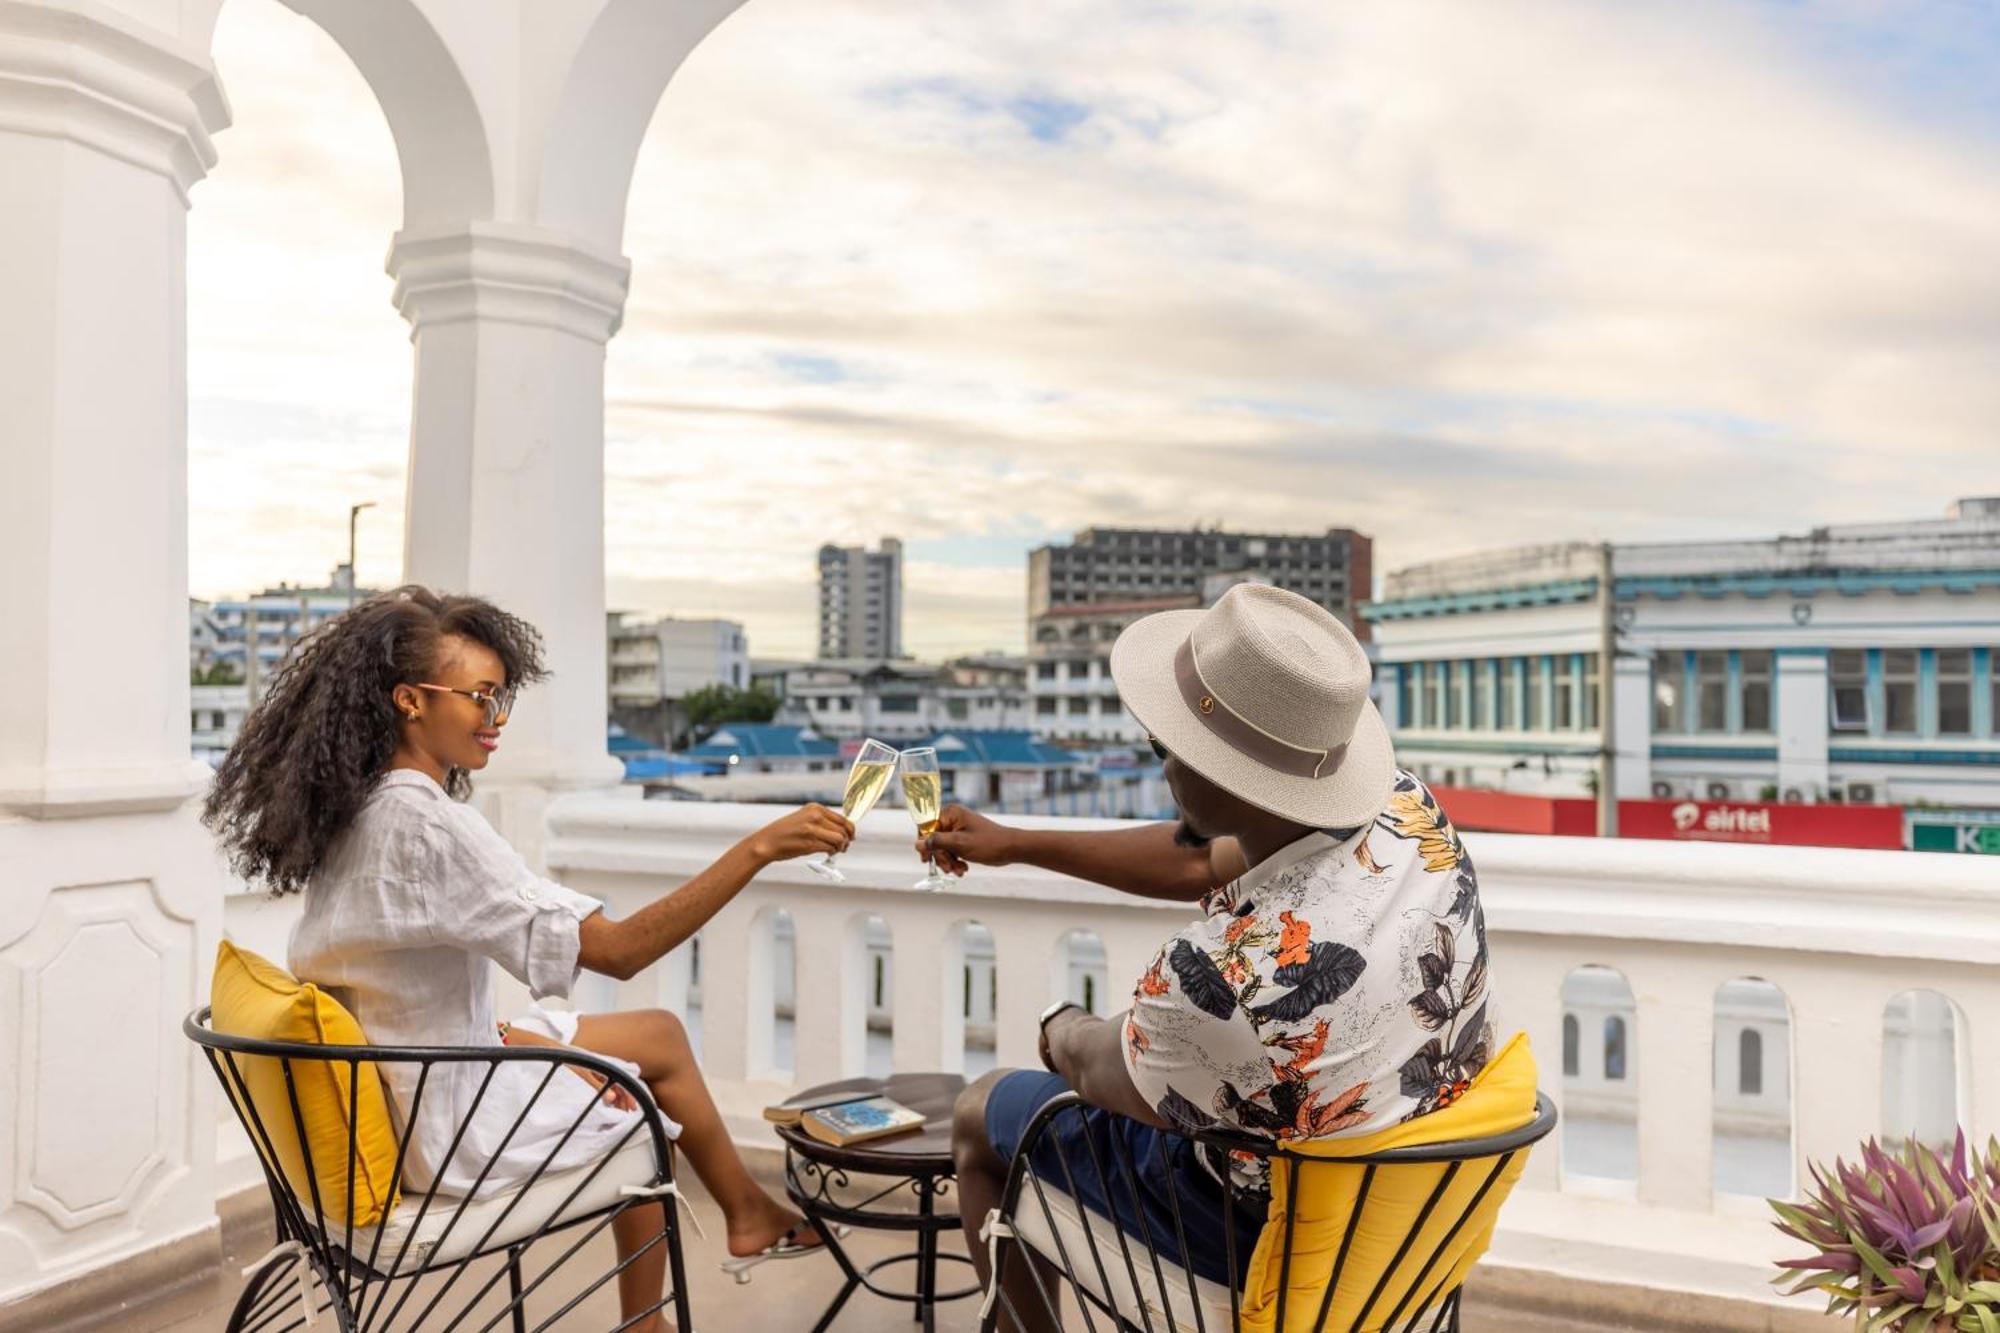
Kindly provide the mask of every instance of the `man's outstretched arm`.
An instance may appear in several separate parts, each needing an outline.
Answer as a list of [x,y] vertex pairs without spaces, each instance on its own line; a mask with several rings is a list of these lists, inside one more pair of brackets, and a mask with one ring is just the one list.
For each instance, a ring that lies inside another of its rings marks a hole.
[[[1175,824],[1166,821],[1137,828],[1097,831],[1025,829],[1004,825],[956,804],[943,810],[937,832],[928,840],[940,867],[950,874],[964,875],[969,865],[997,866],[1024,863],[1140,896],[1177,901],[1192,901],[1240,876],[1247,869],[1239,846],[1233,838],[1218,838],[1204,847],[1186,847],[1175,842]],[[925,851],[925,840],[918,840],[918,852]]]

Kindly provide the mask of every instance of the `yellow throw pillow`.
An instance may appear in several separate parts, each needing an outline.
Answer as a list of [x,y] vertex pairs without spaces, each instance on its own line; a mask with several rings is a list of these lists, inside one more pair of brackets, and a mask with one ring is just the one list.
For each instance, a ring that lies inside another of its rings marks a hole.
[[[314,1182],[328,1235],[336,1240],[345,1232],[349,1202],[349,1111],[354,1108],[353,1226],[373,1225],[395,1206],[397,1142],[376,1064],[369,1062],[290,1060],[299,1113],[295,1120],[280,1058],[237,1055],[232,1058],[284,1176],[309,1219],[314,1219]],[[365,1045],[365,1037],[353,1016],[330,996],[257,955],[225,941],[219,945],[213,981],[211,1026],[216,1032],[245,1038],[330,1045]],[[310,1179],[297,1132],[302,1120],[311,1164]],[[226,1080],[235,1101],[234,1081]]]
[[[1500,1206],[1526,1166],[1526,1152],[1520,1152],[1488,1187],[1493,1162],[1467,1163],[1457,1171],[1406,1251],[1403,1244],[1448,1167],[1444,1164],[1408,1164],[1377,1168],[1333,1297],[1326,1329],[1351,1329],[1380,1283],[1363,1329],[1374,1333],[1400,1308],[1400,1324],[1426,1296],[1456,1287],[1489,1245]],[[1298,1193],[1283,1331],[1276,1324],[1289,1189],[1284,1164],[1273,1161],[1271,1206],[1251,1262],[1240,1311],[1244,1333],[1285,1333],[1313,1329],[1365,1174],[1362,1165],[1302,1163],[1297,1168]],[[1482,1070],[1465,1093],[1452,1105],[1367,1136],[1288,1143],[1291,1152],[1334,1161],[1402,1147],[1484,1137],[1520,1128],[1535,1117],[1538,1072],[1525,1033],[1519,1033]],[[1451,1229],[1483,1187],[1477,1209],[1455,1233]]]

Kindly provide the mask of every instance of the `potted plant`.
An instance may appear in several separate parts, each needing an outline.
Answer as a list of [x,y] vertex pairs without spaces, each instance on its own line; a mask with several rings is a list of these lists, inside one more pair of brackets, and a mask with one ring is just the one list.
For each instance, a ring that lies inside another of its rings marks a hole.
[[1970,1152],[1961,1131],[1949,1158],[1912,1140],[1892,1153],[1870,1140],[1854,1165],[1837,1158],[1830,1172],[1813,1165],[1814,1188],[1800,1205],[1771,1200],[1779,1231],[1813,1248],[1813,1254],[1781,1261],[1777,1281],[1789,1295],[1818,1289],[1828,1295],[1828,1313],[1848,1317],[1865,1333],[2000,1333],[2000,1141],[1990,1141],[1985,1153]]

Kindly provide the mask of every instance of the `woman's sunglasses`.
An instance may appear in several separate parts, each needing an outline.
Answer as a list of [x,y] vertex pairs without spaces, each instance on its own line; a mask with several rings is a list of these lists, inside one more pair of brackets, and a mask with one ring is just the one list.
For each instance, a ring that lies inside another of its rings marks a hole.
[[459,695],[469,698],[480,704],[484,710],[486,726],[496,726],[509,717],[516,694],[514,687],[506,687],[491,692],[423,683],[414,683],[416,688]]

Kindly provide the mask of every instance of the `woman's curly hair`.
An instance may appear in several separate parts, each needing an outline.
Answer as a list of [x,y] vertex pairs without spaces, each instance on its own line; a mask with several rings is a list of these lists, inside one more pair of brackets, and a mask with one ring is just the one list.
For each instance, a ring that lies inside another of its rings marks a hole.
[[[279,894],[300,891],[320,865],[331,843],[354,819],[375,782],[388,767],[398,742],[398,714],[391,695],[396,686],[433,680],[445,636],[458,635],[482,644],[501,658],[508,685],[525,686],[547,677],[540,635],[532,626],[479,597],[443,595],[412,584],[371,597],[306,635],[276,672],[218,769],[204,807],[203,822],[218,836],[236,873]],[[455,767],[447,775],[446,790],[457,800],[470,794],[469,774]]]

